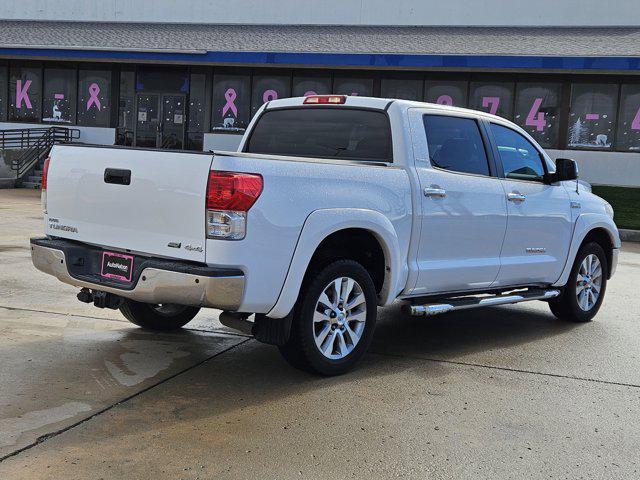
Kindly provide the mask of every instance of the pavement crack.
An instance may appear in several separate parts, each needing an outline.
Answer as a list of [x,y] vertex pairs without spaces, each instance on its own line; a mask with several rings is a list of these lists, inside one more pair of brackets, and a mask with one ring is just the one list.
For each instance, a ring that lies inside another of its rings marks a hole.
[[[117,319],[101,317],[97,317],[88,315],[71,313],[65,313],[53,311],[33,309],[0,305],[0,309],[5,309],[11,311],[21,311],[56,315],[68,317],[74,317],[83,318],[100,321],[116,322],[128,324],[131,323],[125,319]],[[219,328],[206,329],[185,327],[184,330],[207,333],[214,333],[245,338],[252,338],[254,336]]]
[[550,377],[560,378],[572,380],[590,382],[618,386],[636,388],[640,388],[640,385],[630,383],[611,381],[599,379],[552,373],[498,366],[469,362],[441,359],[397,354],[383,353],[370,351],[369,354],[398,358],[402,358],[419,360],[431,362],[474,367],[511,372]]
[[196,368],[221,355],[250,341],[251,339],[247,338],[194,364],[179,371],[155,383],[95,412],[95,413],[61,429],[40,436],[33,442],[5,455],[0,457],[0,464],[4,461],[36,446],[46,441],[87,422],[98,416],[103,414],[118,406],[143,394],[150,390],[159,386],[191,370]]
[[66,313],[53,311],[34,309],[19,307],[15,307],[0,305],[0,308],[5,309],[11,311],[23,311],[28,312],[50,314],[68,317],[74,317],[85,318],[95,320],[113,321],[123,323],[128,323],[128,320],[114,319],[102,317],[97,317],[88,315],[71,313]]

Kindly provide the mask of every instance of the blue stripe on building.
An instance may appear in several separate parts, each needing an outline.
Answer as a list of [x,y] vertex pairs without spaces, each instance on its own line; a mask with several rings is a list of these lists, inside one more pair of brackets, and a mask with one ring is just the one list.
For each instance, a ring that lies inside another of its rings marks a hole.
[[503,56],[421,55],[385,54],[341,54],[319,53],[255,52],[217,52],[211,51],[198,53],[112,51],[52,49],[0,48],[0,56],[23,57],[45,59],[49,58],[85,60],[142,61],[223,64],[320,66],[333,67],[425,68],[511,69],[573,71],[577,70],[594,71],[640,71],[640,57],[584,57],[532,56]]

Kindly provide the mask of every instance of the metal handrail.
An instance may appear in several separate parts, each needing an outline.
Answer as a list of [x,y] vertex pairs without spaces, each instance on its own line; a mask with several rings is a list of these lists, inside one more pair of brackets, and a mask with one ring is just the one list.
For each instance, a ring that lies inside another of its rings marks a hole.
[[57,143],[68,143],[80,137],[80,130],[54,126],[47,128],[17,129],[0,131],[0,148],[25,149],[21,156],[11,161],[11,169],[16,172],[16,178],[20,178],[48,155],[53,145]]
[[30,147],[38,141],[41,137],[49,132],[60,141],[70,141],[80,138],[80,130],[76,129],[72,129],[65,127],[53,126],[44,128],[32,128],[16,129],[0,130],[0,149],[21,149]]

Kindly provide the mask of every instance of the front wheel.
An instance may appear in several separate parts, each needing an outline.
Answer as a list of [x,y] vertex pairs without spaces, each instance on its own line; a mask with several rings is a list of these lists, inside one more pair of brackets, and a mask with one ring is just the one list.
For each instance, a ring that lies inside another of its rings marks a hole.
[[343,374],[353,368],[363,356],[371,342],[377,315],[376,290],[370,275],[362,265],[352,260],[338,260],[313,273],[303,286],[295,309],[290,338],[280,350],[286,360],[295,367],[328,376]]
[[138,302],[126,298],[120,308],[120,310],[124,317],[134,324],[149,330],[160,331],[167,331],[176,330],[184,326],[196,316],[200,309],[195,307],[171,304],[150,304]]
[[607,282],[607,276],[608,268],[606,254],[599,244],[592,242],[582,246],[577,254],[567,283],[563,291],[562,295],[550,301],[549,305],[552,312],[557,318],[574,322],[587,322],[592,320],[598,312],[604,298]]

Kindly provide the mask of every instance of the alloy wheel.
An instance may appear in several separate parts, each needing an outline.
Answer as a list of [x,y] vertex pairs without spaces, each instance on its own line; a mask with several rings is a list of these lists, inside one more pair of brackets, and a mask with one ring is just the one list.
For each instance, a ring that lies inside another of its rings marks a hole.
[[603,273],[601,263],[596,254],[590,254],[585,257],[580,266],[577,277],[576,286],[576,290],[577,302],[580,308],[584,311],[589,311],[595,306],[599,298],[602,286],[602,277]]
[[364,331],[367,314],[366,300],[361,286],[354,279],[347,277],[340,277],[329,283],[323,290],[315,306],[313,322],[314,337],[317,348],[325,357],[334,360],[341,360],[351,353],[360,340]]

